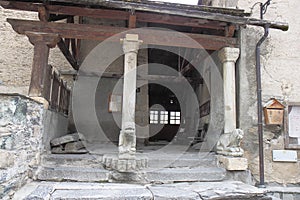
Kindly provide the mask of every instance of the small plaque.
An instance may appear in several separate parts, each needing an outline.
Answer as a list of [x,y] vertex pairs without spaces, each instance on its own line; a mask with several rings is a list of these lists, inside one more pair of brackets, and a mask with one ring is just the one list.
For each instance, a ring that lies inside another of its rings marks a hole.
[[298,158],[297,160],[297,151],[287,150],[273,150],[273,161],[276,162],[297,162]]

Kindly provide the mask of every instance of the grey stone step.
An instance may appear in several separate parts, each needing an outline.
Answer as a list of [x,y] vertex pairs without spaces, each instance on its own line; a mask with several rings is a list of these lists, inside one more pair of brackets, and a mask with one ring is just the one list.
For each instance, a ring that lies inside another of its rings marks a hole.
[[102,156],[99,156],[87,154],[48,154],[42,156],[42,165],[49,166],[81,166],[98,167],[102,168],[101,160],[102,162]]
[[65,182],[60,183],[48,182],[41,182],[36,184],[35,189],[30,186],[30,192],[24,193],[26,186],[22,188],[21,194],[16,193],[13,199],[16,200],[26,199],[55,200],[61,199],[62,200],[76,200],[91,199],[89,200],[100,199],[110,200],[114,199],[119,200],[127,199],[131,200],[140,199],[164,200],[167,199],[190,200],[198,199],[205,200],[271,200],[272,198],[266,195],[267,190],[261,189],[236,181],[227,181],[223,182],[205,182],[165,184],[159,185],[152,184],[142,185],[121,183],[123,184],[107,183],[87,183]]
[[97,200],[101,199],[110,200],[125,200],[123,199],[130,200],[152,200],[152,193],[148,190],[145,188],[116,188],[112,189],[110,188],[106,188],[108,189],[96,190],[60,190],[56,191],[51,195],[50,199],[53,200],[87,200],[85,199],[92,200]]
[[37,179],[39,180],[46,181],[67,181],[88,182],[107,182],[109,177],[109,171],[102,169],[95,168],[71,167],[70,166],[66,167],[48,167],[42,166],[38,171]]
[[198,182],[219,181],[223,181],[226,176],[226,170],[222,168],[214,167],[210,167],[206,168],[202,167],[200,168],[191,168],[193,169],[185,168],[168,168],[157,170],[150,171],[152,170],[147,171],[146,175],[146,179],[150,182],[159,182],[163,183],[178,182]]
[[[163,168],[190,167],[213,167],[217,166],[217,158],[214,154],[210,154],[200,155],[195,153],[193,154],[185,154],[181,156],[170,154],[152,156],[148,158],[148,166],[151,168]],[[49,166],[81,166],[98,167],[102,166],[101,162],[103,156],[86,154],[49,154],[42,157],[42,165]]]
[[167,168],[186,167],[210,167],[217,166],[217,161],[216,157],[210,157],[201,159],[195,158],[183,158],[185,157],[177,158],[178,159],[174,158],[174,159],[170,158],[166,157],[168,158],[155,158],[149,159],[148,164],[149,167],[152,168]]

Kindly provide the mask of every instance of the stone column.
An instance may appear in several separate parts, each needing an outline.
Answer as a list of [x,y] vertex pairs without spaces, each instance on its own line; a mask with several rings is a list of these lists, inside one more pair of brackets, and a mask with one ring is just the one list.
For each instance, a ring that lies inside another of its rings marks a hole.
[[125,54],[124,63],[124,73],[123,90],[122,113],[122,127],[119,138],[119,160],[128,160],[135,159],[136,145],[136,137],[135,116],[136,94],[137,65],[137,55],[139,47],[142,41],[138,40],[138,35],[132,34],[127,34],[125,38],[120,41],[123,43],[123,50]]
[[49,50],[51,48],[55,47],[58,42],[59,42],[60,38],[57,34],[40,33],[30,32],[25,32],[25,33],[28,37],[30,42],[34,45],[34,56],[33,60],[31,76],[31,80],[29,90],[29,96],[34,97],[43,97],[44,77],[46,72],[46,68],[48,64]]
[[224,100],[224,122],[225,120],[224,129],[224,133],[232,133],[236,128],[236,103],[235,72],[235,63],[239,56],[239,49],[237,48],[225,47],[219,51],[219,58],[223,65],[223,78]]

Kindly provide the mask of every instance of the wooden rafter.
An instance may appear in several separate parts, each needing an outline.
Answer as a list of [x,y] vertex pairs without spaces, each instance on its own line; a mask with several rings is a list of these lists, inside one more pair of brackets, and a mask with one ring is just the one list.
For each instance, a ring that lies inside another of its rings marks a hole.
[[[27,31],[37,32],[52,33],[58,34],[61,38],[74,38],[79,39],[98,40],[102,41],[108,38],[117,34],[119,35],[115,39],[118,43],[120,38],[125,36],[125,34],[131,29],[120,27],[102,26],[98,25],[76,24],[55,23],[49,22],[42,22],[29,20],[7,19],[7,20],[12,26],[14,30],[20,34],[24,34],[26,30]],[[203,48],[209,50],[218,50],[225,46],[233,47],[237,45],[237,39],[233,38],[198,34],[192,34],[188,33],[184,34],[174,34],[174,32],[164,31],[166,30],[140,29],[132,29],[129,33],[135,33],[140,35],[141,40],[143,40],[144,44],[181,47],[192,48]],[[188,37],[194,40],[187,40]]]

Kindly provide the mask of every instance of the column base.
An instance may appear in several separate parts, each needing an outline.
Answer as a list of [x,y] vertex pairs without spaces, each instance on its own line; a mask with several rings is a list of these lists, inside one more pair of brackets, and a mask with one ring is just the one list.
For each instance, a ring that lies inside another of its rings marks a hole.
[[120,157],[116,154],[114,155],[104,155],[102,161],[106,169],[111,170],[115,170],[119,172],[136,172],[140,170],[144,169],[148,167],[148,160],[146,157],[138,156],[140,155],[137,156],[133,159],[128,159],[118,158]]

